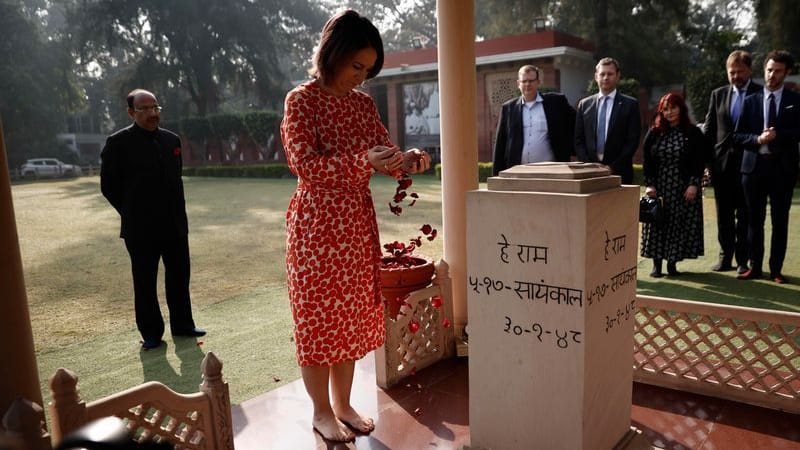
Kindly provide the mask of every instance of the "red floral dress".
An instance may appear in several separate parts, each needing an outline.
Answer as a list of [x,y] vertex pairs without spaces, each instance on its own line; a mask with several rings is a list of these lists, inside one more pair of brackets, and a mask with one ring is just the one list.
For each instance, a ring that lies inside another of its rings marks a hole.
[[385,336],[383,308],[379,284],[379,263],[381,251],[375,214],[369,183],[374,171],[367,157],[367,150],[377,145],[392,145],[371,98],[366,94],[355,90],[342,97],[335,97],[323,91],[314,80],[297,87],[288,93],[285,102],[285,112],[281,127],[281,135],[290,169],[298,176],[298,185],[287,210],[287,282],[293,318],[297,360],[300,366],[328,365],[359,359],[384,343]]

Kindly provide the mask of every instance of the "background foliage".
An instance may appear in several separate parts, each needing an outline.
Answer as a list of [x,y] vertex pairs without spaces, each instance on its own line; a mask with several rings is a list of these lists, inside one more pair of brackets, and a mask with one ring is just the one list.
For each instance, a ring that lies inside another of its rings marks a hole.
[[[129,122],[123,96],[137,85],[157,92],[167,120],[177,123],[190,117],[203,117],[229,113],[244,114],[244,127],[261,143],[274,134],[272,121],[263,126],[254,123],[262,116],[248,116],[249,111],[280,110],[286,90],[305,77],[320,28],[331,14],[350,6],[373,20],[381,32],[388,52],[436,45],[436,0],[141,0],[0,0],[0,24],[6,35],[0,44],[0,115],[4,121],[10,164],[17,167],[28,156],[52,156],[59,151],[53,135],[59,132],[82,131],[105,134]],[[730,51],[741,47],[755,52],[757,68],[767,50],[785,47],[800,57],[800,15],[792,1],[788,0],[506,0],[475,0],[476,40],[534,31],[537,18],[547,22],[547,26],[594,42],[597,58],[611,55],[621,62],[623,77],[634,79],[644,91],[660,86],[684,85],[698,119],[702,121],[711,88],[724,84],[724,59]],[[243,128],[240,123],[221,123],[236,118],[221,116],[206,125],[199,119],[186,126],[194,133],[223,135]],[[87,130],[70,130],[75,117],[92,126]]]

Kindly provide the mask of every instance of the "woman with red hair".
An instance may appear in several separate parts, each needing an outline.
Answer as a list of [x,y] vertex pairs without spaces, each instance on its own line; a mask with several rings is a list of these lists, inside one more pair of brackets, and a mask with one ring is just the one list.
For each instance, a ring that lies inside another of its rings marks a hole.
[[667,275],[672,276],[680,275],[675,264],[683,259],[696,258],[704,253],[701,183],[704,167],[704,158],[708,144],[699,128],[689,118],[685,100],[677,93],[668,93],[660,99],[657,111],[643,144],[644,159],[643,170],[647,196],[662,198],[665,214],[664,220],[659,223],[648,223],[643,225],[641,255],[654,261],[653,269],[650,275],[657,278],[662,276],[662,260],[667,259]]

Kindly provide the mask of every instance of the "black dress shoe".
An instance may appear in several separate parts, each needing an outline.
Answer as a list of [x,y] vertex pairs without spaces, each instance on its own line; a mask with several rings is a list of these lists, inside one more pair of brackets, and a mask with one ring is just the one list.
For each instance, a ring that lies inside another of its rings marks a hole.
[[776,283],[780,284],[784,284],[788,283],[788,281],[785,276],[784,276],[780,273],[773,273],[770,275],[770,279],[771,279]]
[[748,271],[749,269],[750,268],[746,265],[739,265],[737,269],[737,274],[742,274]]
[[659,278],[663,277],[663,274],[660,268],[655,268],[650,272],[649,276],[655,278]]
[[153,349],[158,347],[162,345],[162,340],[160,339],[144,339],[141,343],[141,348],[144,350],[148,350]]
[[722,261],[720,261],[720,262],[714,265],[711,269],[716,272],[730,271],[734,269],[734,268],[730,262]]
[[749,280],[762,278],[763,274],[764,273],[760,270],[755,269],[751,269],[737,276],[737,279],[744,280]]
[[197,337],[203,336],[207,334],[206,330],[199,328],[193,328],[193,329],[182,332],[173,332],[172,335],[174,336]]
[[670,276],[678,276],[682,274],[678,271],[676,266],[676,262],[668,262],[667,265],[667,274]]

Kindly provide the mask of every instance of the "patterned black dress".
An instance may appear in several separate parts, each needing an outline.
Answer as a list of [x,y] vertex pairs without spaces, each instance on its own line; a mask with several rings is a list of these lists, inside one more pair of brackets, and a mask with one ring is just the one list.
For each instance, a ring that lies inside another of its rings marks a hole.
[[[641,255],[646,258],[663,259],[675,262],[704,255],[702,200],[700,184],[703,170],[704,140],[702,135],[696,127],[686,130],[671,128],[661,134],[651,130],[646,136],[644,146],[644,164],[645,186],[655,186],[658,196],[663,198],[665,219],[661,224],[643,224],[641,247]],[[693,202],[687,202],[684,198],[684,193],[689,185],[697,186],[698,194]]]

